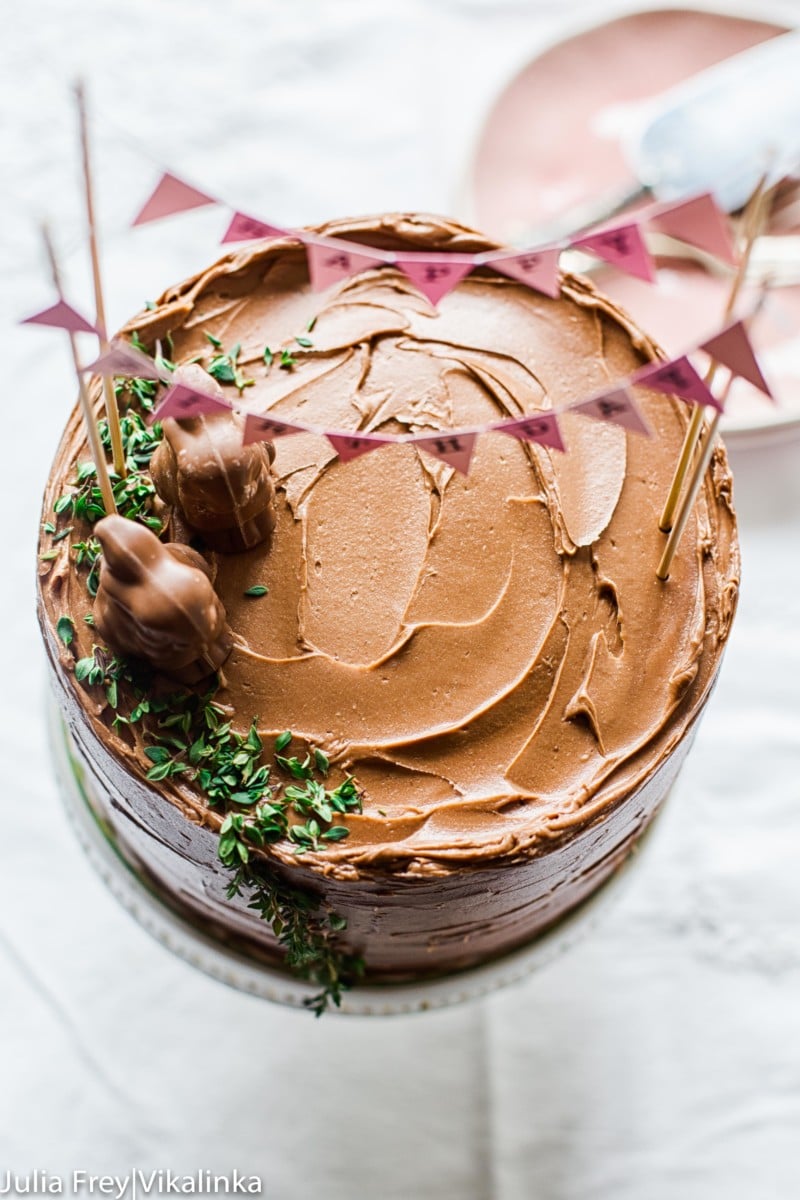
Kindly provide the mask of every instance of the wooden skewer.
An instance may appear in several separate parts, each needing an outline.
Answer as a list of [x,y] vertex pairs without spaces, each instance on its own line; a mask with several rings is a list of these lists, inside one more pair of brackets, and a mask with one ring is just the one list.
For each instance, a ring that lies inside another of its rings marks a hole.
[[[713,416],[704,427],[704,410],[698,406],[701,417],[699,428],[703,431],[700,449],[656,572],[658,580],[665,581],[669,578],[670,567],[698,494],[711,459],[722,413],[721,409],[714,412]],[[758,201],[749,213],[747,240],[741,257],[746,260],[767,218],[772,198],[771,193],[763,193],[763,179]],[[731,371],[720,398],[720,404],[723,409],[735,377]],[[712,363],[712,372],[716,372],[718,364]],[[766,292],[764,288],[761,297],[762,303]]]
[[[730,319],[744,283],[753,247],[763,223],[760,211],[767,177],[764,173],[748,201],[743,215],[742,226],[745,240],[728,297],[723,318],[723,324]],[[667,533],[671,530],[685,481],[693,460],[703,428],[705,415],[702,406],[696,406],[686,432],[682,448],[659,524],[660,531]],[[705,381],[710,388],[713,382],[718,364],[711,362]]]
[[[74,85],[79,121],[86,213],[88,229],[96,312],[96,322],[100,331],[100,342],[101,352],[108,348],[107,330],[95,212],[85,95],[82,81]],[[112,377],[103,375],[102,381],[104,402],[110,437],[114,469],[121,478],[125,478],[127,473],[118,407]]]
[[[700,451],[690,477],[684,500],[676,517],[656,572],[658,580],[665,581],[669,578],[670,567],[710,462],[722,413],[717,410],[710,421],[706,425]],[[720,398],[723,407],[735,376],[731,375],[727,382]]]
[[[117,512],[115,501],[104,450],[79,359],[76,336],[72,330],[68,331],[75,371],[78,383],[81,407],[106,514],[112,514]],[[42,226],[42,234],[51,270],[53,282],[59,298],[63,301],[64,297],[60,272],[52,240],[47,226]]]

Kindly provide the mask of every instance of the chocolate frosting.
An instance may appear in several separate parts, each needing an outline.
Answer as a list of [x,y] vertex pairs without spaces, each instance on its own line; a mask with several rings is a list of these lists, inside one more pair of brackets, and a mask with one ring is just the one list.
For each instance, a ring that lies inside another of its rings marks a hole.
[[[177,510],[176,514],[190,531],[199,532],[208,547],[223,552],[237,552],[251,548],[270,538],[275,522],[273,507],[274,491],[269,469],[275,453],[272,442],[243,445],[244,420],[238,413],[220,411],[182,420],[167,418],[163,421],[164,438],[151,460],[151,473],[159,497]],[[224,400],[224,393],[218,382],[198,364],[192,363],[177,367],[173,380]]]
[[225,611],[210,581],[211,571],[201,555],[185,544],[163,544],[151,530],[136,522],[113,514],[100,520],[94,529],[103,551],[93,624],[112,650],[142,659],[183,683],[196,683],[217,671],[231,651],[231,637],[225,621]]
[[[653,440],[575,415],[563,417],[567,456],[494,433],[480,437],[467,479],[408,445],[393,445],[343,465],[324,438],[303,434],[279,440],[275,457],[276,525],[272,548],[210,558],[235,637],[219,699],[243,731],[255,712],[265,742],[286,727],[328,754],[336,772],[354,772],[364,792],[364,814],[348,816],[349,838],[303,857],[303,870],[340,882],[435,875],[546,855],[609,814],[653,777],[683,740],[709,694],[736,604],[739,562],[725,451],[718,449],[667,585],[654,576],[662,545],[657,519],[687,424],[687,408],[663,396],[638,391]],[[550,408],[585,396],[657,356],[657,350],[622,312],[583,279],[565,276],[557,301],[484,269],[471,274],[434,309],[397,268],[374,269],[320,295],[310,289],[303,249],[287,240],[234,252],[129,323],[148,344],[171,333],[178,361],[207,353],[206,332],[243,344],[239,362],[255,381],[238,402],[247,409],[330,428],[369,431],[437,430]],[[461,226],[435,218],[394,216],[328,224],[322,232],[382,247],[488,250],[493,244]],[[86,594],[62,551],[42,584],[48,622],[86,608]],[[76,695],[115,757],[138,772],[147,766],[135,729],[131,745],[104,728],[79,686]],[[216,829],[220,818],[179,778],[157,786],[181,812]],[[85,453],[82,431],[73,419],[62,444],[47,502],[50,506],[76,458]],[[263,345],[292,347],[293,369],[265,371]],[[252,583],[267,584],[270,593],[256,604],[243,596]],[[310,349],[298,349],[293,339],[315,318]],[[269,852],[295,869],[291,848],[280,843]],[[185,433],[168,431],[173,454]]]

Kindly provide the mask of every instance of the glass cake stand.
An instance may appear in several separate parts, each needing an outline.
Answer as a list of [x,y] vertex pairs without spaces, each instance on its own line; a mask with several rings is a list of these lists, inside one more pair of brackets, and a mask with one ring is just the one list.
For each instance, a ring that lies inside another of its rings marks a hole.
[[[316,985],[294,978],[291,974],[245,955],[171,907],[145,877],[124,857],[92,794],[91,782],[73,752],[67,728],[54,701],[50,702],[48,713],[50,745],[61,793],[70,822],[87,857],[108,889],[137,922],[170,952],[218,981],[239,990],[282,1005],[300,1007],[320,990]],[[420,983],[364,984],[344,993],[340,1007],[329,1012],[361,1016],[383,1016],[417,1013],[475,1000],[496,990],[521,981],[570,949],[580,938],[593,929],[622,890],[652,837],[652,825],[623,863],[594,894],[528,944],[478,967]]]

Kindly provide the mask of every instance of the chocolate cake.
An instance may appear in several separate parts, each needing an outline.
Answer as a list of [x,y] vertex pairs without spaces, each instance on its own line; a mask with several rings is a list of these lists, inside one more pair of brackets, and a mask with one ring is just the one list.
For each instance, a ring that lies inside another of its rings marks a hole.
[[[130,643],[115,633],[116,604],[128,604],[114,564],[129,561],[114,521],[99,529],[105,555],[90,540],[100,510],[85,501],[87,447],[77,411],[67,425],[45,495],[40,560],[40,616],[55,689],[75,756],[99,795],[103,818],[122,855],[172,904],[215,935],[269,961],[281,961],[289,943],[273,909],[247,907],[257,873],[285,907],[298,896],[298,918],[374,982],[408,980],[468,968],[530,940],[598,888],[629,854],[671,788],[712,688],[737,601],[739,560],[727,458],[719,447],[667,583],[655,579],[663,540],[657,521],[690,414],[687,406],[656,393],[637,392],[653,438],[571,413],[561,419],[568,454],[493,433],[479,437],[468,477],[410,445],[394,444],[344,464],[321,434],[285,436],[235,464],[245,502],[203,505],[204,439],[216,421],[235,458],[230,416],[207,418],[202,430],[173,420],[147,434],[135,415],[155,402],[155,385],[120,384],[120,401],[129,407],[129,460],[137,467],[128,514],[154,531],[145,553],[184,586],[217,595],[225,615],[210,611],[193,651],[170,657],[159,640]],[[286,238],[231,253],[136,316],[122,333],[176,363],[209,369],[238,408],[335,430],[433,432],[557,407],[627,375],[659,353],[645,335],[585,279],[563,276],[560,299],[550,299],[486,268],[474,271],[435,307],[393,266],[370,269],[322,293],[311,290],[303,247]],[[386,216],[328,224],[320,233],[380,248],[486,250],[494,245],[469,229],[434,217]],[[235,766],[215,785],[211,742],[220,726]],[[259,835],[241,833],[270,785],[275,789]],[[288,946],[293,968],[320,978],[319,966]],[[140,619],[159,621],[145,592]]]

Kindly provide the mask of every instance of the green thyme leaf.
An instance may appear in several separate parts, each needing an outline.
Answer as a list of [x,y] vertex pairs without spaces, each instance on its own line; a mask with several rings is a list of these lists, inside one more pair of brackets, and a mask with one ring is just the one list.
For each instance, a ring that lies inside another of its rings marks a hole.
[[244,597],[261,597],[269,593],[269,588],[264,585],[254,585],[244,591]]
[[56,629],[57,635],[65,646],[71,645],[74,639],[75,630],[73,620],[68,616],[64,615],[59,618],[57,622]]
[[275,749],[276,753],[280,753],[291,743],[293,735],[291,731],[287,730],[278,735],[278,736],[275,740]]

